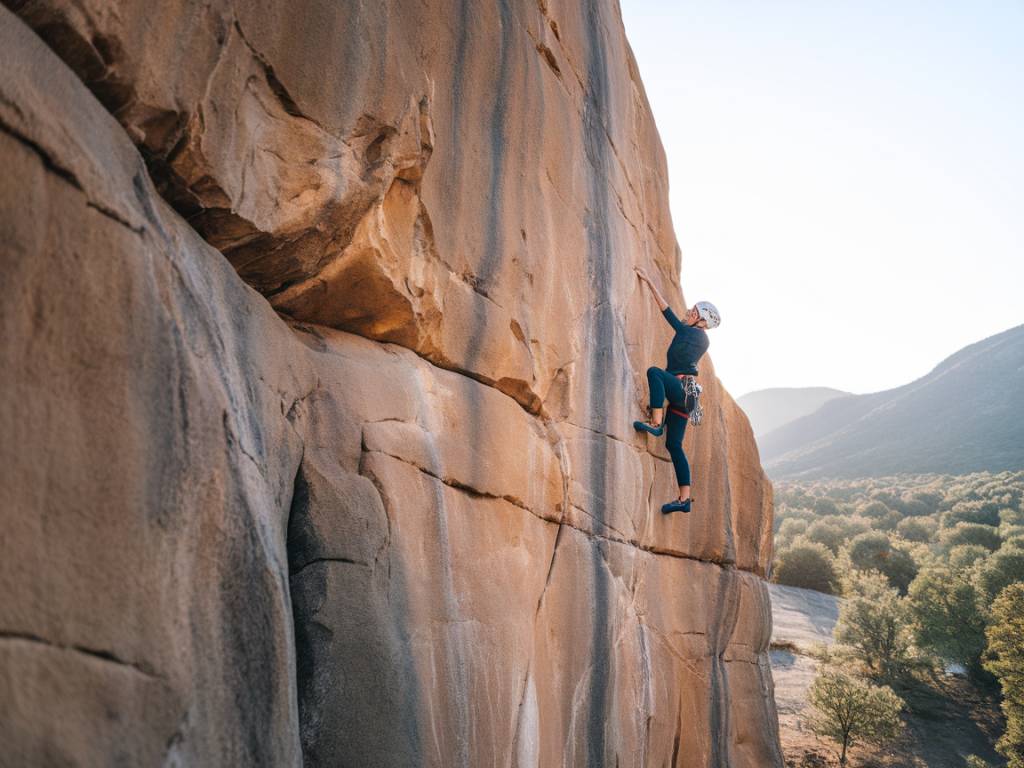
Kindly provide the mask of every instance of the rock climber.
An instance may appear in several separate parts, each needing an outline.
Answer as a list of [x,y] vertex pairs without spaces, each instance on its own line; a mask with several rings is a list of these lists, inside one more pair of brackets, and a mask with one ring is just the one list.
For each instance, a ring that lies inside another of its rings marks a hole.
[[[705,329],[716,328],[720,323],[720,316],[716,307],[708,301],[699,301],[679,319],[644,270],[636,268],[640,280],[648,286],[662,314],[676,333],[668,349],[666,369],[651,366],[647,371],[650,395],[650,408],[648,421],[634,421],[634,429],[660,437],[666,431],[666,446],[672,460],[679,488],[678,498],[663,505],[661,511],[666,514],[678,511],[688,513],[691,509],[691,475],[688,461],[682,446],[683,438],[693,404],[692,397],[687,395],[688,383],[691,390],[698,372],[697,363],[709,347],[709,342]],[[668,416],[662,421],[666,396],[668,400]]]

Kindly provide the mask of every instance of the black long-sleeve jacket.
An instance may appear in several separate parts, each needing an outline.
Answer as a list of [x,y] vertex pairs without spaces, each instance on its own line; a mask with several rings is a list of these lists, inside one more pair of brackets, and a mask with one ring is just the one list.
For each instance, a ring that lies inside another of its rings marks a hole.
[[687,325],[677,317],[670,307],[666,307],[663,311],[663,315],[675,331],[675,335],[669,347],[667,354],[667,372],[674,375],[681,374],[698,375],[697,363],[709,347],[709,339],[704,329]]

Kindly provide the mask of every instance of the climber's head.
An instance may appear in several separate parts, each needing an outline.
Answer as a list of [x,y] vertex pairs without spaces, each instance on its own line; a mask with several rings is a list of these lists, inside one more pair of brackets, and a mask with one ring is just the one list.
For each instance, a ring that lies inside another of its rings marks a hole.
[[699,301],[687,313],[686,320],[687,324],[693,326],[710,329],[719,326],[721,321],[719,312],[715,306],[709,302],[705,301]]

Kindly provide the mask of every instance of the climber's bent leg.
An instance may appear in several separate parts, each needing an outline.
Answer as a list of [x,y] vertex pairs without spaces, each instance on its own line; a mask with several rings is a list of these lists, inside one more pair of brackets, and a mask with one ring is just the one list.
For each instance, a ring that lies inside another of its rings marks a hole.
[[669,376],[667,372],[657,367],[653,366],[647,369],[647,376],[649,387],[651,409],[663,409],[666,393],[665,382],[664,377]]
[[647,376],[650,394],[650,421],[646,423],[639,421],[634,421],[634,428],[659,437],[663,432],[663,412],[666,396],[670,403],[683,403],[684,394],[680,381],[665,370],[652,366],[647,371]]

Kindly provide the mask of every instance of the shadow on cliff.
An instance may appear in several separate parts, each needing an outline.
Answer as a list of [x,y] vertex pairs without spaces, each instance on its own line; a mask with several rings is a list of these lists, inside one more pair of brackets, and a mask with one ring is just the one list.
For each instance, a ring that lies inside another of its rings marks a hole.
[[[347,765],[355,756],[365,764],[383,766],[424,764],[422,691],[413,646],[409,595],[410,573],[400,551],[391,546],[390,525],[384,517],[387,497],[371,472],[345,470],[309,440],[295,480],[288,524],[287,550],[295,637],[297,698],[303,759],[306,765]],[[329,403],[317,407],[321,413],[338,407]],[[360,441],[359,432],[349,432],[345,437]]]

